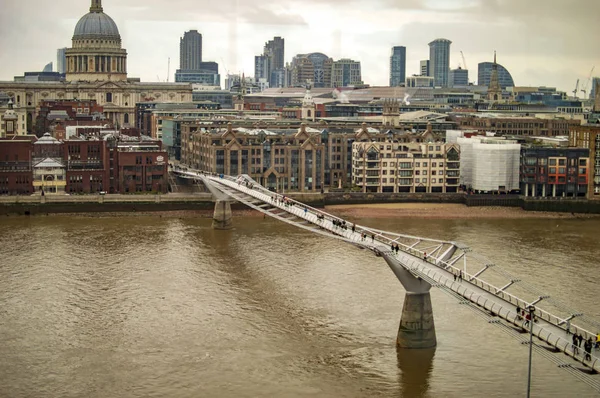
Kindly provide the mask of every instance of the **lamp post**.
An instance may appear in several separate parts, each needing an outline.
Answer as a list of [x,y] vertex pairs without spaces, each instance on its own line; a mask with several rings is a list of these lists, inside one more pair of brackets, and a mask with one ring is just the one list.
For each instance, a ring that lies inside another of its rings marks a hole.
[[533,329],[534,317],[535,307],[531,305],[527,308],[529,315],[529,325],[530,329],[529,338],[529,358],[528,371],[527,394],[527,398],[530,398],[531,380],[532,355],[533,337]]

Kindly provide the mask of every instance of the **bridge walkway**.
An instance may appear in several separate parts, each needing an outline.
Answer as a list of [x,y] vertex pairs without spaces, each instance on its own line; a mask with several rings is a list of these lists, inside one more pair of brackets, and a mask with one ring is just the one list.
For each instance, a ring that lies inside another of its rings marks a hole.
[[[218,186],[230,197],[269,216],[310,231],[342,240],[362,249],[367,249],[384,258],[390,263],[403,267],[413,274],[459,299],[461,303],[477,309],[489,317],[489,322],[502,326],[515,336],[522,336],[521,343],[528,344],[529,323],[522,314],[517,313],[517,307],[523,309],[540,303],[547,297],[541,296],[536,300],[524,300],[506,292],[507,288],[517,280],[513,280],[500,289],[488,283],[480,277],[490,264],[477,273],[468,273],[466,266],[461,269],[458,265],[463,259],[466,265],[466,256],[470,249],[457,243],[398,234],[354,224],[320,210],[267,190],[250,179],[202,174],[203,178]],[[535,322],[531,322],[533,335],[546,344],[533,346],[538,351],[562,368],[576,370],[575,375],[580,378],[587,375],[581,371],[592,373],[600,372],[600,362],[597,349],[590,354],[591,359],[587,359],[583,347],[574,347],[571,334],[567,333],[565,318],[537,308]],[[572,324],[571,331],[581,333],[587,340],[596,334]],[[585,382],[600,391],[600,379],[593,377]],[[547,354],[562,352],[573,361],[565,362],[556,355]],[[391,250],[392,245],[398,245],[399,251]]]

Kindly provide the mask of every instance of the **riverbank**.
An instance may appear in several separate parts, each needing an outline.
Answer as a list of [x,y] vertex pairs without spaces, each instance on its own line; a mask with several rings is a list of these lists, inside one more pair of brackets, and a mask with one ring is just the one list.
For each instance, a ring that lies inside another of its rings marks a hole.
[[471,207],[461,204],[427,203],[398,203],[394,204],[339,205],[326,206],[326,211],[344,218],[414,218],[437,219],[511,219],[562,218],[590,218],[599,217],[599,215],[552,212],[529,211],[516,207],[499,207],[495,206]]
[[[459,204],[404,203],[391,204],[339,205],[326,206],[324,211],[341,218],[358,219],[364,218],[385,219],[389,218],[398,219],[406,218],[417,219],[562,219],[575,218],[584,219],[600,217],[600,215],[528,211],[519,208],[509,207],[469,207]],[[116,217],[142,217],[175,218],[212,218],[213,214],[212,209],[153,211],[77,212],[69,213],[69,217],[89,217],[93,218]],[[264,218],[263,214],[257,211],[238,207],[232,210],[233,217],[249,217]],[[37,215],[44,216],[63,216],[65,214],[50,213]]]

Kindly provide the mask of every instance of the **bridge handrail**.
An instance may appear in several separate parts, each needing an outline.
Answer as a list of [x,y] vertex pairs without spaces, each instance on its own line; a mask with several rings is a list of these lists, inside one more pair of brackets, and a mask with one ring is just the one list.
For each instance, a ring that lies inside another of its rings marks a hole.
[[[495,295],[507,303],[515,305],[525,309],[530,303],[487,282],[477,276],[474,276],[450,263],[435,256],[428,256],[424,259],[425,252],[421,250],[413,248],[401,242],[398,242],[384,235],[388,231],[383,231],[353,223],[356,228],[356,233],[363,233],[367,232],[376,237],[379,242],[389,245],[393,243],[397,244],[402,251],[414,256],[417,254],[419,258],[432,264],[441,269],[447,270],[451,269],[456,272],[462,272],[464,281],[477,286]],[[328,221],[338,220],[342,221],[343,219],[339,217],[305,204],[288,196],[270,191],[261,185],[254,181],[252,188],[244,187],[251,192],[261,192],[271,198],[276,197],[284,198],[288,203],[292,203],[296,206],[307,209],[307,212],[322,215],[329,218]],[[538,306],[536,308],[536,316],[541,319],[566,331],[566,327],[562,326],[564,319],[549,312]],[[230,187],[236,189],[237,181],[236,177],[212,173],[208,173],[203,175],[217,182],[229,182]],[[464,249],[459,248],[455,242],[427,239],[409,235],[396,234],[397,236],[419,240],[425,240],[436,243],[453,245],[464,252]],[[581,333],[587,339],[591,337],[596,338],[596,334],[572,323],[571,324],[571,332]],[[299,212],[298,216],[302,218],[304,215]],[[372,250],[373,248],[368,245],[363,245]],[[440,264],[446,266],[441,268]],[[357,240],[356,244],[361,244]],[[255,199],[264,200],[260,198]]]
[[[528,321],[515,312],[495,303],[484,296],[461,285],[454,287],[455,283],[443,276],[434,272],[434,276],[431,276],[432,268],[421,272],[426,275],[435,283],[440,283],[455,292],[461,296],[493,313],[518,327],[526,329],[525,324]],[[556,336],[557,340],[551,341],[552,332],[547,330],[533,320],[528,323],[533,329],[533,334],[541,340],[546,342],[552,346],[597,371],[600,370],[600,362],[598,357],[590,353],[591,360],[585,361],[585,354],[584,350],[560,336]],[[464,288],[461,294],[460,290],[461,286]],[[488,302],[492,302],[491,306],[487,306]],[[485,300],[482,304],[480,300]],[[536,333],[535,326],[538,329]],[[508,315],[512,315],[511,319]],[[562,347],[559,347],[559,342]]]

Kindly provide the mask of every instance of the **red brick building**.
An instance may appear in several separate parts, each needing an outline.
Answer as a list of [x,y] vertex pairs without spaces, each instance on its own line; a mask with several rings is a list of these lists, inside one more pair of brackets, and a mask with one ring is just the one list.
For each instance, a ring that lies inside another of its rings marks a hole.
[[[118,136],[110,135],[103,137],[96,135],[81,136],[75,139],[60,141],[46,134],[41,138],[30,137],[17,140],[0,140],[0,195],[25,195],[37,192],[41,194],[42,190],[48,194],[52,192],[64,192],[71,194],[91,194],[104,191],[110,193],[168,193],[168,161],[167,152],[163,150],[161,141],[139,139],[122,135]],[[53,164],[53,173],[61,176],[59,181],[64,181],[59,189],[49,189],[47,180],[36,190],[34,186],[34,171],[44,174],[45,169],[34,169],[36,164]]]
[[0,195],[28,195],[33,193],[32,154],[32,140],[22,137],[18,140],[10,140],[0,139]]
[[67,168],[66,173],[66,182],[67,180],[66,192],[71,193],[94,193],[108,190],[110,186],[108,168],[109,160],[107,142],[97,138],[93,140],[68,140],[64,142],[66,159],[65,162]]
[[118,184],[116,188],[120,193],[149,192],[155,192],[166,193],[168,189],[168,157],[167,152],[162,150],[162,143],[159,141],[144,141],[135,143],[121,142],[118,145],[116,166],[118,171]]

